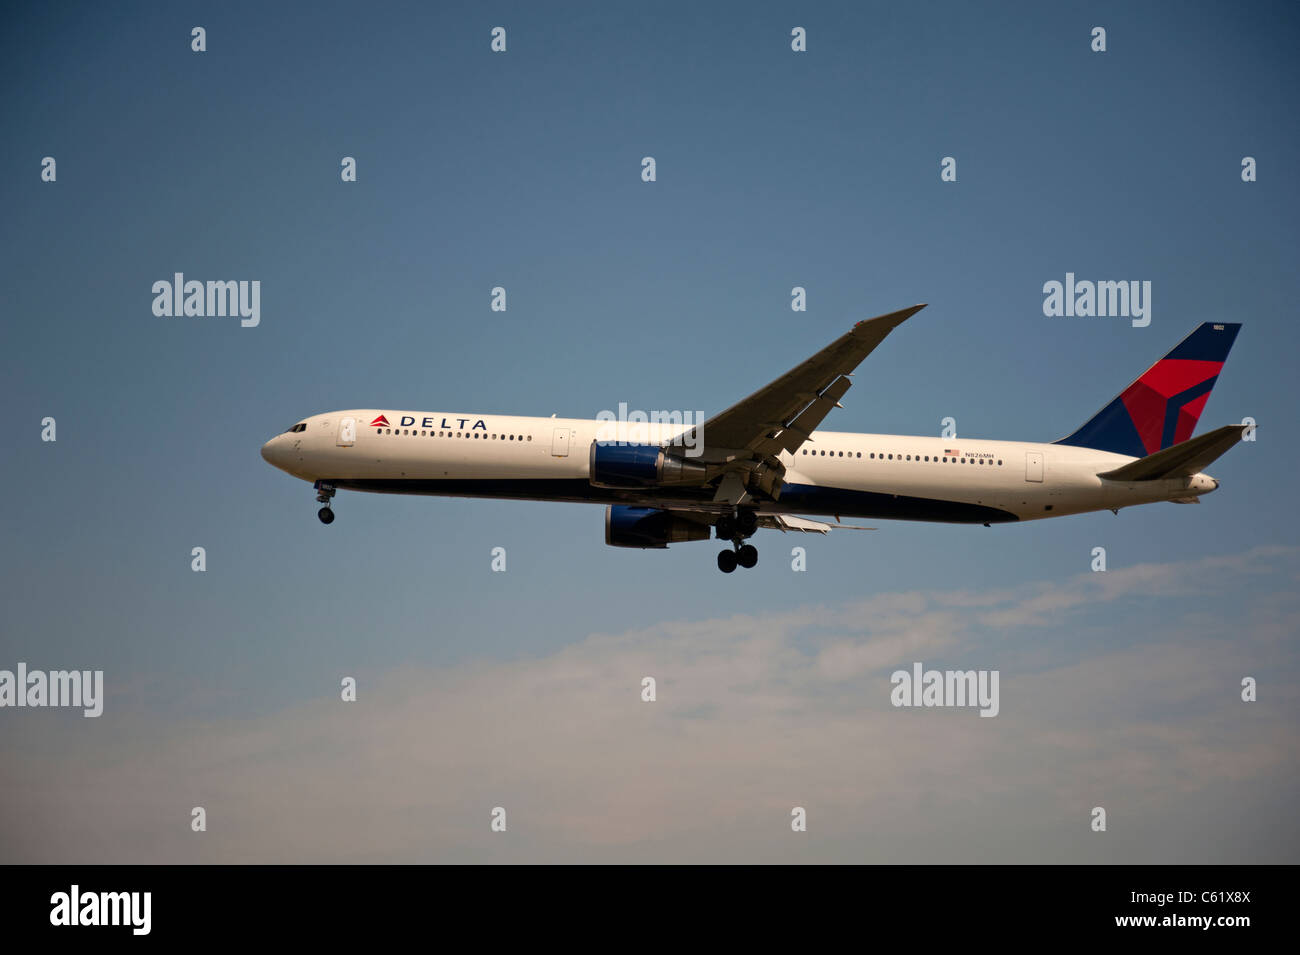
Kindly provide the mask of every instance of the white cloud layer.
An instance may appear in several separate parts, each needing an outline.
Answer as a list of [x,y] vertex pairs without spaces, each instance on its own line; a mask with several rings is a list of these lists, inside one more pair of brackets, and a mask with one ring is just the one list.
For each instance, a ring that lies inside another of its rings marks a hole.
[[[1292,807],[1298,793],[1295,550],[1277,549],[1119,570],[1000,591],[902,593],[766,616],[667,622],[615,635],[595,634],[546,657],[359,675],[359,702],[346,705],[330,690],[320,700],[241,720],[178,722],[151,713],[147,699],[112,699],[99,721],[65,719],[49,712],[3,712],[0,857],[9,862],[578,861],[1147,862],[1298,861]],[[896,709],[889,705],[889,673],[916,660],[936,666],[1001,670],[1001,715],[981,720],[974,710]],[[1241,677],[1259,679],[1259,703],[1240,702]],[[1090,809],[1107,808],[1109,832],[1090,832]],[[488,830],[493,806],[507,808],[508,833]],[[793,806],[807,808],[809,832],[789,831]],[[190,807],[207,810],[208,832],[190,832]],[[643,676],[657,678],[658,702],[640,702]]]

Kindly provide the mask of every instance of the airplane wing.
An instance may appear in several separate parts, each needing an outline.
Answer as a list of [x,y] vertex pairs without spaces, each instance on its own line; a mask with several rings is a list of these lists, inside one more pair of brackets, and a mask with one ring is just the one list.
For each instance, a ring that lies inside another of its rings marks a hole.
[[795,453],[850,388],[850,374],[895,328],[926,305],[922,304],[856,323],[852,329],[795,368],[724,411],[665,443],[666,449],[683,453],[685,448],[697,449],[696,457],[710,468],[709,484],[716,482],[714,504],[734,509],[755,494],[778,500],[786,469],[778,458],[782,451]]
[[1099,477],[1117,481],[1139,481],[1191,476],[1201,471],[1242,439],[1251,425],[1229,425],[1214,430],[1136,460],[1111,471],[1100,473]]
[[[787,514],[764,513],[757,515],[759,528],[777,529],[786,532],[794,532],[827,534],[834,530],[877,530],[875,527],[842,524],[838,522],[832,524]],[[673,515],[693,522],[711,526],[718,515],[711,511],[675,507],[667,510]]]
[[798,532],[827,534],[832,530],[873,530],[877,528],[854,525],[831,524],[783,514],[761,514],[759,518],[759,526],[778,529],[784,532],[794,531]]
[[902,310],[859,322],[847,333],[777,379],[688,432],[691,442],[679,435],[671,444],[705,448],[705,459],[719,460],[734,457],[757,459],[774,457],[781,451],[794,452],[839,402],[850,386],[848,375],[876,348],[893,329],[926,305],[920,304]]

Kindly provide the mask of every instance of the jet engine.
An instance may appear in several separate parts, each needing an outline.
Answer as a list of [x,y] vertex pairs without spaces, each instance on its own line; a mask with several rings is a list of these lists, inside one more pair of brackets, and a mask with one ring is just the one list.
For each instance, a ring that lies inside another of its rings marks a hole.
[[649,549],[665,549],[670,542],[681,542],[710,539],[712,529],[710,525],[683,518],[665,510],[621,505],[607,506],[605,518],[605,541],[609,546]]
[[671,485],[703,484],[707,478],[707,469],[705,465],[667,452],[664,448],[653,445],[636,445],[593,441],[590,451],[589,480],[593,486],[608,488],[638,488]]

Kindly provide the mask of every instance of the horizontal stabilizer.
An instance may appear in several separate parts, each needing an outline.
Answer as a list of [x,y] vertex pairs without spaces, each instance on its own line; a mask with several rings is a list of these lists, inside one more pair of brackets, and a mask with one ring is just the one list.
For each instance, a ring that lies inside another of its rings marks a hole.
[[1141,481],[1190,476],[1200,472],[1242,439],[1250,425],[1228,425],[1141,458],[1112,471],[1100,473],[1099,477],[1114,481]]

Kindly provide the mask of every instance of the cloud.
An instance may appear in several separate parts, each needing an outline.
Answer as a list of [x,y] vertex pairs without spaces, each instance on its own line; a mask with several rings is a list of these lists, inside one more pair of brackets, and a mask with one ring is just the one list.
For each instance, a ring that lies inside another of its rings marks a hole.
[[[2,857],[16,862],[635,861],[1296,861],[1296,836],[1284,813],[1297,794],[1297,655],[1296,549],[1272,547],[1229,557],[1150,565],[991,592],[907,592],[776,614],[665,622],[616,634],[596,634],[545,657],[360,674],[358,703],[342,703],[336,693],[250,719],[163,721],[143,700],[116,700],[98,721],[59,719],[63,714],[27,711],[4,747]],[[889,705],[889,672],[912,662],[1001,670],[1001,716],[980,720],[974,710],[897,710]],[[1086,825],[1092,805],[1106,806],[1114,832],[1093,835]],[[1243,675],[1261,679],[1260,703],[1239,701]],[[188,815],[195,804],[206,807],[210,831],[192,834]],[[808,809],[809,833],[788,830],[793,806]],[[508,833],[488,831],[493,806],[507,808]],[[640,702],[642,677],[656,677],[658,702]]]

